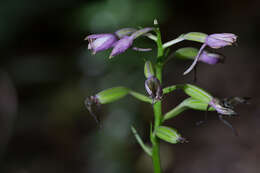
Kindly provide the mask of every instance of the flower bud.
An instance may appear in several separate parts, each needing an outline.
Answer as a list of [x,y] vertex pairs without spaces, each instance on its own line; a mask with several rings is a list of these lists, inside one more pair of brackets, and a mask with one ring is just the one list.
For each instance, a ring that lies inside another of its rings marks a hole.
[[[203,111],[207,111],[208,103],[202,102],[193,98],[192,99],[191,97],[186,99],[181,103],[184,107],[185,106],[191,109]],[[209,111],[213,111],[216,110],[212,107],[209,107],[208,110]]]
[[182,88],[185,93],[191,97],[200,101],[204,103],[207,103],[208,104],[212,99],[213,98],[209,93],[202,89],[194,85],[189,84],[185,84],[178,87]]
[[221,48],[227,46],[229,46],[235,43],[237,39],[237,36],[235,34],[229,33],[222,33],[220,34],[212,34],[208,36],[207,37],[205,43],[210,47],[216,49]]
[[208,35],[204,33],[198,32],[189,32],[191,33],[183,34],[182,37],[186,40],[195,41],[197,42],[204,43]]
[[175,51],[174,53],[174,57],[175,57],[179,59],[185,59],[183,60],[187,59],[194,60],[194,59],[198,53],[198,49],[191,47],[183,47],[185,48],[181,48]]
[[148,78],[145,82],[145,88],[150,97],[153,99],[153,103],[155,101],[161,100],[163,95],[162,87],[161,86],[160,82],[156,77],[152,76]]
[[92,34],[94,35],[90,35],[85,38],[86,41],[87,39],[89,43],[88,45],[88,49],[92,50],[92,53],[95,54],[97,52],[105,50],[110,48],[114,45],[117,40],[116,36],[113,34]]
[[95,95],[97,96],[94,96],[98,99],[99,103],[104,104],[110,103],[114,101],[118,100],[125,96],[129,93],[129,89],[128,89],[124,87],[113,87],[115,88],[110,88],[102,91]]
[[233,110],[229,108],[224,106],[219,99],[215,98],[211,98],[213,99],[209,102],[209,105],[213,107],[219,114],[224,115],[233,115],[237,113]]
[[155,131],[155,135],[159,138],[167,142],[174,144],[181,142],[181,143],[186,142],[187,142],[176,130],[170,127],[164,126],[159,126]]
[[144,74],[146,78],[149,78],[155,75],[154,73],[153,66],[151,61],[146,61],[144,67]]

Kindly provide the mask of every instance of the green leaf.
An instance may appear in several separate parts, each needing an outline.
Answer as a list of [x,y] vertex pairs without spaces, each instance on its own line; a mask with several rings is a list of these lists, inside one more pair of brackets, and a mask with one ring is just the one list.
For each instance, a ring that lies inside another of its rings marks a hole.
[[181,48],[174,52],[174,57],[180,59],[185,59],[183,60],[187,59],[194,60],[194,59],[198,53],[199,50],[195,48],[191,47],[184,47],[186,48]]
[[196,99],[200,101],[205,103],[209,103],[212,99],[213,97],[207,92],[199,87],[198,87],[194,85],[189,84],[185,84],[183,85],[179,85],[180,89],[181,87],[185,93],[191,97]]
[[206,38],[208,35],[204,33],[198,32],[192,32],[188,33],[181,36],[186,40],[194,41],[198,42],[203,43],[205,42]]
[[102,91],[97,94],[96,96],[101,104],[105,104],[110,103],[112,102],[120,99],[127,95],[129,93],[129,89],[124,87],[113,87],[115,88],[110,88]]
[[131,127],[132,133],[133,133],[137,141],[141,147],[147,155],[152,156],[152,151],[151,147],[148,146],[144,144],[144,143],[141,138],[138,134],[136,130],[132,125]]
[[175,144],[179,142],[183,139],[178,132],[174,129],[170,127],[164,126],[159,126],[155,131],[156,136],[161,139],[165,141],[170,143]]

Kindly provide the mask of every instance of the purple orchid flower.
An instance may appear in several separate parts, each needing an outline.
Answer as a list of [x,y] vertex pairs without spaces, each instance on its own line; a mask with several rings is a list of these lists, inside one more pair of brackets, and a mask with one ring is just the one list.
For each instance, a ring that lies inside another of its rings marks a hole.
[[117,39],[116,35],[109,33],[105,33],[107,34],[96,34],[90,35],[85,38],[86,41],[87,39],[89,43],[88,45],[88,49],[92,50],[93,55],[94,54],[100,51],[103,51],[113,47],[114,43],[118,40]]
[[226,46],[230,46],[234,44],[236,42],[237,38],[238,37],[234,34],[230,33],[223,33],[219,34],[212,34],[206,37],[205,44],[206,44],[210,47],[216,49],[221,48]]
[[[125,36],[119,40],[114,44],[114,47],[109,57],[110,58],[114,57],[115,56],[124,52],[131,47],[132,47],[133,41],[140,36],[141,36],[153,30],[153,28],[145,28],[138,30],[134,32],[129,36]],[[133,50],[140,51],[149,51],[152,49],[146,49],[133,47]]]
[[110,48],[114,48],[113,49],[109,57],[110,58],[111,58],[126,51],[128,48],[132,48],[133,50],[140,51],[150,51],[151,49],[140,48],[134,47],[132,45],[134,40],[140,36],[141,36],[153,30],[153,28],[145,28],[138,30],[131,28],[123,28],[114,33],[94,34],[88,36],[84,39],[89,41],[88,48],[88,49],[92,50],[93,55],[94,54],[98,52],[106,50]]
[[227,46],[233,45],[236,41],[237,40],[237,36],[235,34],[229,33],[223,33],[219,34],[212,34],[207,36],[204,43],[201,47],[191,66],[183,73],[185,75],[189,73],[196,65],[198,60],[202,53],[204,48],[207,46],[208,46],[215,49],[221,48]]

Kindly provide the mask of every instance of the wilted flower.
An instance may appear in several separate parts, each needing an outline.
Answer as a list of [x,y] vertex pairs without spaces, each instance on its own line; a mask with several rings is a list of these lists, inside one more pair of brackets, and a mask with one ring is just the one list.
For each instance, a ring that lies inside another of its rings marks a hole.
[[105,50],[113,47],[114,43],[118,40],[117,39],[116,35],[109,33],[105,34],[95,34],[87,36],[87,37],[84,39],[89,41],[88,48],[88,49],[92,50],[92,53],[95,54],[97,52]]
[[161,100],[163,95],[162,87],[161,86],[160,82],[156,77],[152,76],[148,78],[145,82],[145,88],[150,97],[153,99],[153,103],[155,101]]
[[210,47],[216,49],[221,48],[227,46],[229,46],[235,43],[237,39],[237,36],[235,34],[229,33],[222,33],[220,34],[212,34],[206,37],[205,44],[206,44]]
[[84,102],[86,107],[87,108],[89,112],[93,117],[97,123],[98,124],[99,124],[99,120],[97,116],[95,114],[93,108],[94,110],[96,106],[100,105],[100,103],[97,97],[95,96],[89,96],[91,97],[87,97]]
[[199,61],[209,64],[213,65],[218,63],[222,63],[224,60],[224,56],[220,54],[216,53],[212,53],[207,51],[203,51],[200,56],[199,59]]
[[226,115],[235,115],[236,113],[235,111],[230,108],[226,107],[222,103],[219,99],[215,98],[213,98],[209,103],[209,105],[213,107],[219,114]]

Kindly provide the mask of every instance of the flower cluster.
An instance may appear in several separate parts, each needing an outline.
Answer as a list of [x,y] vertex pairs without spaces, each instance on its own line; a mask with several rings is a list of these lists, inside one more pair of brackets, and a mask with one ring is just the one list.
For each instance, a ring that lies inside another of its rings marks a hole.
[[[237,40],[237,36],[235,34],[229,33],[222,33],[218,34],[212,34],[205,37],[203,34],[203,39],[195,40],[194,38],[194,42],[195,41],[203,42],[204,43],[201,47],[191,66],[184,72],[184,75],[188,74],[196,65],[202,54],[206,46],[208,46],[214,49],[218,49],[224,47],[233,45]],[[187,36],[189,34],[188,32]],[[188,40],[193,40],[191,39],[190,39]],[[184,37],[185,39],[185,34]]]
[[93,34],[86,37],[85,40],[88,40],[89,44],[88,45],[88,50],[89,48],[92,52],[94,54],[98,52],[106,50],[110,48],[113,48],[111,53],[110,54],[109,58],[111,58],[126,51],[128,49],[132,47],[133,50],[140,51],[149,51],[152,49],[145,49],[134,47],[132,46],[135,39],[153,30],[153,28],[145,28],[138,30],[136,30],[132,28],[124,28],[119,30],[114,33]]

